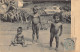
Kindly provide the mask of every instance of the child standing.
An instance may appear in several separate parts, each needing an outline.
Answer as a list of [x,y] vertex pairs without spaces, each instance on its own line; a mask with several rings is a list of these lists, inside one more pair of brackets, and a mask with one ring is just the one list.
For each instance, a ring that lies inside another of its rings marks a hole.
[[34,15],[32,19],[32,32],[33,30],[32,37],[32,42],[34,42],[34,39],[36,33],[37,40],[35,41],[39,41],[39,28],[40,18],[38,12],[37,6],[36,5],[33,9]]
[[54,21],[54,22],[51,23],[50,32],[50,49],[52,46],[53,38],[55,38],[56,42],[56,48],[54,49],[58,50],[59,42],[59,36],[61,36],[62,32],[62,27],[61,18],[61,14],[59,13],[55,13],[53,17]]

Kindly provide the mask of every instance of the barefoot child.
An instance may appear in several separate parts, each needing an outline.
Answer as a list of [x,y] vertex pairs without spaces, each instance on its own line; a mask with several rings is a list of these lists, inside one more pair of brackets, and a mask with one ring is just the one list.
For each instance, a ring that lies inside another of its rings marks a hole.
[[15,35],[14,41],[10,42],[12,43],[10,44],[15,46],[17,44],[22,44],[20,45],[25,46],[25,42],[24,37],[22,34],[22,27],[18,27],[16,37]]
[[53,17],[54,21],[54,22],[51,23],[50,34],[50,49],[52,46],[53,38],[55,38],[56,42],[56,51],[58,49],[59,43],[59,36],[61,36],[62,32],[62,28],[61,17],[60,13],[55,13]]
[[38,12],[38,10],[35,6],[33,9],[34,15],[32,19],[32,32],[33,30],[32,37],[32,42],[34,42],[34,39],[36,33],[37,40],[36,41],[40,40],[39,39],[39,28],[40,18]]

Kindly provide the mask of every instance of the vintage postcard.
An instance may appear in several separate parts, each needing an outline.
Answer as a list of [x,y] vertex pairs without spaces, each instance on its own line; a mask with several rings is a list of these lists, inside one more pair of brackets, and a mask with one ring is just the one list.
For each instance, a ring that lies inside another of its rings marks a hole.
[[[80,4],[79,6],[80,0],[74,1],[76,0],[72,0],[71,3],[71,9],[72,7],[71,12],[71,16],[73,20],[72,19],[72,24],[75,24],[73,25],[72,26],[72,37],[75,37],[76,38],[75,47],[75,52],[80,52],[80,46],[79,48],[80,44],[80,34],[79,36],[80,32],[79,29],[80,29],[79,25],[80,27],[80,21],[79,23],[80,16],[79,18],[80,14]],[[73,27],[74,27],[74,28],[73,29]]]
[[74,14],[74,9],[71,8],[72,5],[73,8],[73,5],[75,6],[75,4],[71,5],[72,2],[75,3],[75,1],[67,0],[29,0],[31,1],[27,0],[0,0],[0,52],[75,52],[75,51],[77,47],[76,39],[77,39],[75,35],[76,34],[75,31],[75,18],[76,16]]

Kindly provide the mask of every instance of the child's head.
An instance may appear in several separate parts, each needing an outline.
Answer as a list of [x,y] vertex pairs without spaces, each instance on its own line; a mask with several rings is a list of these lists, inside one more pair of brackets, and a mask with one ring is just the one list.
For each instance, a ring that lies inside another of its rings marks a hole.
[[33,9],[34,14],[35,14],[39,11],[38,10],[37,6],[34,6]]
[[18,27],[17,32],[19,34],[23,33],[22,32],[22,27]]
[[53,18],[57,24],[59,22],[62,20],[62,17],[60,13],[55,13],[53,17]]

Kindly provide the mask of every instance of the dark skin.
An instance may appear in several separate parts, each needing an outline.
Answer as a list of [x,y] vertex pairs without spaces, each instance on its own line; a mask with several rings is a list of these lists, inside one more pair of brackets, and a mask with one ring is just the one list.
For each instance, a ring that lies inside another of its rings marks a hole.
[[54,18],[55,21],[51,23],[50,34],[50,47],[52,47],[53,38],[55,37],[56,43],[56,50],[58,48],[59,44],[59,36],[63,35],[62,34],[62,22],[61,24],[59,16],[55,16],[55,20]]
[[24,37],[22,34],[22,30],[20,29],[17,30],[17,34],[14,39],[14,41],[10,44],[13,44],[15,46],[17,44],[21,44],[23,47],[25,43],[24,40],[25,42]]
[[39,23],[42,23],[40,21],[40,17],[38,16],[36,16],[38,11],[36,8],[33,8],[34,16],[32,18],[32,32],[33,30],[32,37],[32,43],[34,41],[35,33],[36,35],[37,41],[39,38]]

